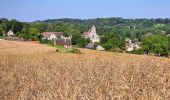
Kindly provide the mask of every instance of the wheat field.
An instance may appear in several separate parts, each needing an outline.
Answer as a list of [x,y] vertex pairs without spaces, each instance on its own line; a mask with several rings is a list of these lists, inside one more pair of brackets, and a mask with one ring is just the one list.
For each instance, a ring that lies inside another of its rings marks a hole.
[[55,48],[44,45],[27,42],[20,42],[0,40],[0,100],[170,100],[170,58],[165,58],[155,57],[143,55],[137,55],[116,53],[97,51],[81,49],[82,54],[71,54],[59,53],[55,52]]

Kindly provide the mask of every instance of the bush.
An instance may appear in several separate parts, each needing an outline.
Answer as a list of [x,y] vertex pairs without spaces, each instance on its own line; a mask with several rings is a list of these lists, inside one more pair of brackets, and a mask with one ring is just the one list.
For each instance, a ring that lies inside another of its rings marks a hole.
[[80,50],[76,48],[73,48],[68,51],[70,53],[81,54],[81,51]]
[[3,39],[5,37],[1,36],[0,35],[0,39]]
[[113,52],[124,53],[124,50],[118,48],[116,49],[112,49],[109,51]]
[[78,47],[83,48],[89,43],[91,42],[90,39],[80,38],[77,40],[77,43]]
[[43,44],[50,44],[54,45],[54,41],[49,40],[45,39],[40,39],[39,42]]
[[152,35],[154,36],[144,38],[142,42],[143,44],[142,48],[145,53],[148,54],[154,54],[158,56],[168,56],[168,49],[170,48],[168,38],[164,35]]
[[22,37],[23,36],[21,32],[18,32],[14,35],[17,37]]
[[0,33],[0,36],[3,36],[3,33]]
[[129,53],[137,54],[141,54],[140,55],[144,54],[144,53],[143,49],[137,49],[139,50],[135,50]]

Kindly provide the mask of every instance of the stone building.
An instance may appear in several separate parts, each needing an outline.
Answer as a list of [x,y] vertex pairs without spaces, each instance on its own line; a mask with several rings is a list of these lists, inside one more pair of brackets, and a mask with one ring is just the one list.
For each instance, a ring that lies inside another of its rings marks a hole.
[[87,32],[84,32],[82,36],[85,38],[89,38],[93,44],[96,42],[100,42],[100,39],[96,32],[96,30],[95,26],[91,26],[93,27]]

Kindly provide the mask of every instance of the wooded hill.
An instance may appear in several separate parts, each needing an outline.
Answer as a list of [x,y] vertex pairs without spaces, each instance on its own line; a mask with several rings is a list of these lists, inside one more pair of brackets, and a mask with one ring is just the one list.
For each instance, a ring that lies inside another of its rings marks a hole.
[[[80,47],[84,47],[85,46],[87,42],[81,38],[82,33],[89,30],[93,25],[95,25],[97,30],[97,32],[100,36],[101,40],[100,46],[101,45],[109,50],[114,51],[120,51],[125,50],[125,38],[136,39],[144,44],[141,51],[137,53],[145,53],[149,54],[152,53],[160,55],[167,55],[170,50],[170,38],[168,37],[170,33],[170,18],[147,19],[143,18],[144,19],[125,19],[118,17],[114,17],[112,18],[107,18],[85,19],[71,19],[67,18],[59,19],[50,19],[42,21],[29,22],[20,22],[16,20],[0,19],[0,35],[2,35],[2,33],[7,33],[10,29],[14,32],[16,36],[24,37],[25,38],[35,40],[39,40],[37,39],[41,37],[36,33],[49,32],[64,32],[64,36],[72,35],[72,44]],[[147,37],[146,37],[149,32],[149,34],[158,35],[154,37],[153,36],[152,41],[148,41],[151,39]],[[164,40],[161,42],[157,42],[156,38],[160,41],[160,39]],[[155,47],[150,47],[150,46],[154,46]]]

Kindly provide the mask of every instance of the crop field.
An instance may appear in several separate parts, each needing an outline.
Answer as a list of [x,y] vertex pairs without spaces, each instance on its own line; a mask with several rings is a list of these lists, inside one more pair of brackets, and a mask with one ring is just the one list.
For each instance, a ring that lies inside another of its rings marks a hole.
[[81,49],[82,54],[60,53],[55,52],[55,48],[48,46],[34,43],[26,42],[20,42],[0,40],[0,100],[170,100],[170,58],[165,58],[155,57],[143,55],[139,55],[125,54],[91,50]]

